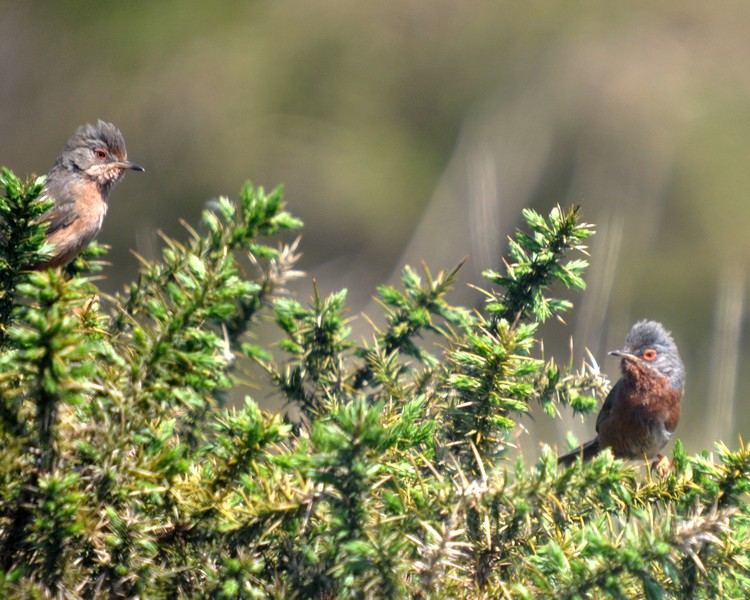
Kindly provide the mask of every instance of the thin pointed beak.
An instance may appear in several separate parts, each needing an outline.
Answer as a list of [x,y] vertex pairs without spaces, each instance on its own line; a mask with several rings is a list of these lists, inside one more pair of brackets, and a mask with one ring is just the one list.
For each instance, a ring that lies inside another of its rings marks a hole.
[[632,360],[635,361],[640,360],[638,357],[632,354],[625,352],[621,350],[614,350],[609,352],[609,355],[620,357],[622,359]]
[[145,172],[145,168],[139,165],[129,161],[117,161],[119,162],[111,163],[123,169],[133,170],[134,171]]

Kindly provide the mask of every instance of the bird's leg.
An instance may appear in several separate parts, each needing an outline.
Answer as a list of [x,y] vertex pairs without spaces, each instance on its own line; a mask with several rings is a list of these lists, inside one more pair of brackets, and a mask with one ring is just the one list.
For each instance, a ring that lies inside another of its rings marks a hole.
[[666,476],[673,466],[673,462],[669,458],[664,456],[660,454],[657,454],[653,462],[651,463],[650,468],[651,470],[656,472],[662,478]]

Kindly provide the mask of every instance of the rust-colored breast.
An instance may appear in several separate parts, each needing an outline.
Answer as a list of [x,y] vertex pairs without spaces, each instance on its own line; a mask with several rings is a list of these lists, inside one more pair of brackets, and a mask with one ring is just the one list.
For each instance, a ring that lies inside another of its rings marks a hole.
[[601,447],[610,447],[616,456],[623,457],[654,456],[668,442],[678,423],[680,416],[682,392],[671,387],[669,379],[651,368],[636,363],[628,365],[608,415],[599,425],[598,437]]
[[67,200],[61,200],[67,204],[60,207],[57,218],[63,220],[48,237],[48,241],[54,245],[53,258],[43,267],[52,267],[67,264],[86,246],[96,237],[100,230],[107,211],[107,205],[95,184],[88,182],[82,182],[70,187]]

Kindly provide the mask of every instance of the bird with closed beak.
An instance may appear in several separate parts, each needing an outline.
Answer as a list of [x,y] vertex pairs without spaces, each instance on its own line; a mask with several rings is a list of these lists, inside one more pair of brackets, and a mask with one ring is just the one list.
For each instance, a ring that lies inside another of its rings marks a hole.
[[38,270],[67,265],[96,237],[100,230],[107,211],[110,192],[122,178],[126,170],[145,171],[143,167],[127,160],[127,153],[123,136],[113,124],[99,120],[96,125],[88,124],[79,127],[69,139],[48,174],[42,195],[54,200],[52,208],[42,215],[40,221],[48,223],[45,240],[53,246],[49,255],[31,266]]
[[584,460],[590,459],[606,448],[610,448],[616,458],[655,457],[671,439],[679,421],[685,382],[685,369],[672,336],[661,324],[655,321],[642,320],[634,324],[626,338],[624,348],[609,353],[620,358],[622,376],[612,388],[605,400],[596,422],[597,435],[594,439],[559,457],[558,465],[570,465],[580,456]]

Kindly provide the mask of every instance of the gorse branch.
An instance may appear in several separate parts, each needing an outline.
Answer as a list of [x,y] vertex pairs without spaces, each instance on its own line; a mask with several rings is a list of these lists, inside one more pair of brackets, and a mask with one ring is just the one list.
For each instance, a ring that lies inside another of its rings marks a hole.
[[500,295],[489,294],[487,309],[493,318],[493,323],[503,320],[513,323],[523,318],[530,318],[540,322],[570,309],[573,305],[570,301],[546,297],[545,292],[553,282],[560,282],[564,287],[580,291],[586,288],[582,274],[589,264],[583,259],[566,260],[565,255],[571,251],[585,251],[583,243],[593,233],[591,225],[578,222],[579,207],[564,210],[558,206],[551,213],[547,220],[531,209],[524,209],[523,214],[532,233],[518,232],[517,236],[509,242],[510,261],[506,262],[506,274],[502,275],[494,270],[485,271],[484,276],[491,282],[501,286],[505,290]]
[[469,313],[463,307],[453,307],[446,302],[445,296],[454,284],[461,264],[451,272],[434,277],[425,266],[426,284],[422,283],[420,276],[410,267],[405,267],[402,278],[403,292],[391,286],[380,286],[378,290],[380,304],[387,310],[385,315],[387,326],[383,331],[376,331],[377,339],[373,349],[360,349],[358,353],[367,362],[356,372],[352,385],[356,389],[360,389],[374,375],[373,363],[378,355],[388,357],[396,353],[417,359],[420,363],[428,367],[437,365],[437,359],[415,342],[418,337],[428,332],[446,337],[446,330],[440,323],[435,321],[436,316],[446,325],[462,326],[468,324],[471,320]]
[[0,344],[5,342],[6,331],[16,300],[16,289],[24,279],[24,270],[39,260],[43,254],[44,244],[44,226],[38,223],[39,217],[52,206],[52,200],[39,198],[45,183],[44,177],[39,177],[32,181],[22,182],[8,168],[1,168],[0,173]]

